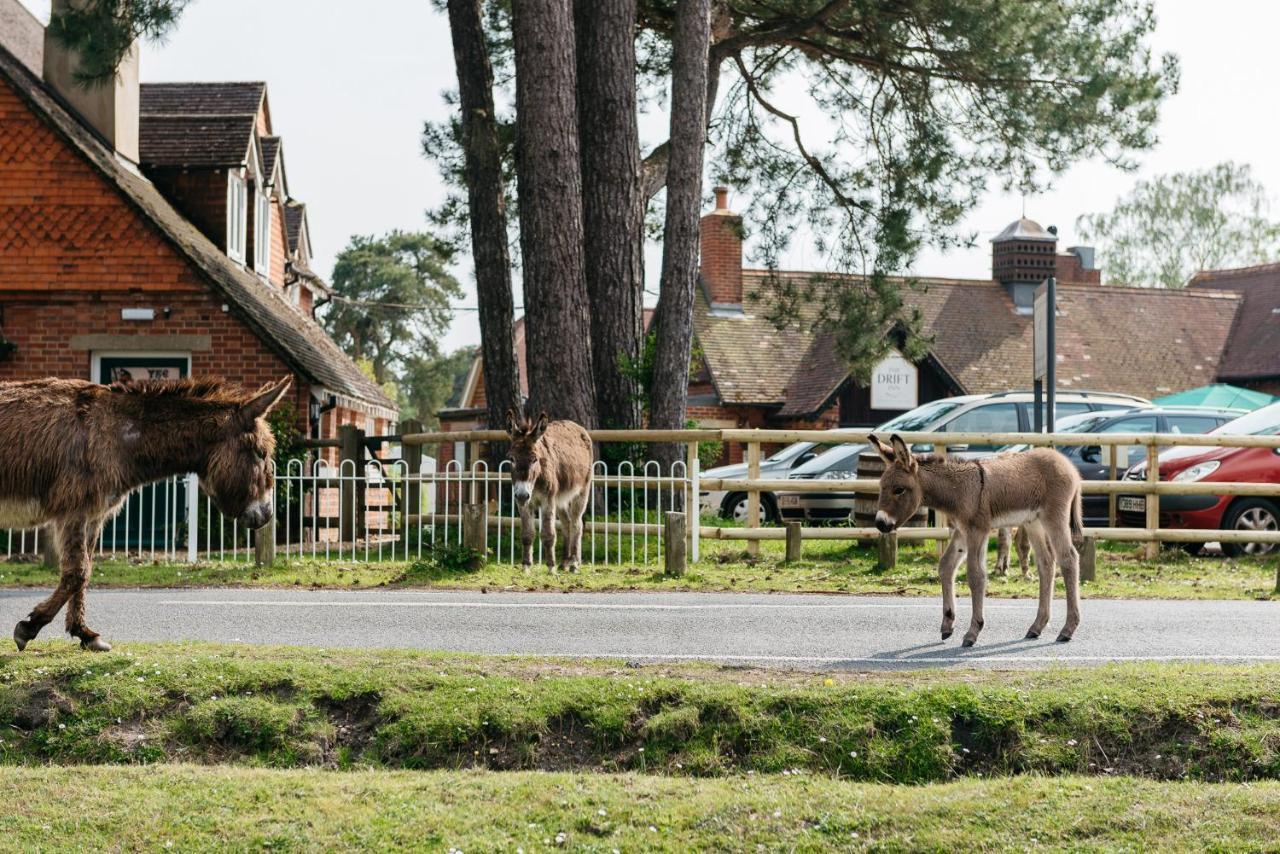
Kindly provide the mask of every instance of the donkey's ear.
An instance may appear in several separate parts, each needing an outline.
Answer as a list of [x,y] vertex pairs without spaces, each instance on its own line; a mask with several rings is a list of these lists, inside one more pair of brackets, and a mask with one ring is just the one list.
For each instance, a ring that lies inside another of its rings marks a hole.
[[520,427],[520,419],[517,411],[513,408],[509,408],[506,413],[507,423],[507,431],[513,438],[521,432]]
[[283,379],[265,388],[249,401],[241,405],[239,413],[243,423],[248,426],[258,419],[266,415],[283,397],[291,385],[291,377],[284,377]]
[[549,418],[547,412],[543,411],[539,414],[536,424],[533,429],[532,434],[534,439],[540,438],[547,428],[549,424]]
[[886,463],[893,463],[895,459],[895,455],[893,449],[886,445],[876,436],[873,434],[868,437],[871,444]]
[[900,464],[904,465],[910,470],[914,470],[917,466],[917,461],[903,439],[897,434],[893,434],[890,440],[895,456]]

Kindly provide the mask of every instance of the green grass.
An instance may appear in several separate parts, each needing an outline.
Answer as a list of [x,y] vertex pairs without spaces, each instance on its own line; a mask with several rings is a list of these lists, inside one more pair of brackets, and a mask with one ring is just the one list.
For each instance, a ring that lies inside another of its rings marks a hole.
[[[95,566],[93,583],[98,586],[202,586],[217,585],[364,588],[383,585],[498,590],[647,590],[800,591],[937,596],[936,557],[932,544],[902,546],[896,568],[877,571],[874,551],[834,541],[807,541],[802,562],[784,564],[782,543],[763,543],[761,557],[749,558],[740,542],[704,540],[702,557],[683,578],[665,578],[656,562],[585,566],[579,572],[551,574],[541,565],[528,572],[509,564],[491,562],[475,572],[461,568],[447,555],[443,561],[392,561],[281,559],[271,568],[256,568],[246,563],[175,564],[142,560],[99,560]],[[1258,558],[1190,557],[1178,549],[1166,549],[1155,563],[1139,559],[1137,545],[1105,544],[1098,549],[1097,580],[1084,583],[1084,596],[1097,598],[1274,599],[1278,557]],[[52,586],[56,573],[37,563],[0,563],[0,586]],[[1015,567],[1010,577],[991,576],[987,593],[997,597],[1034,597],[1038,588],[1034,572],[1024,581]],[[957,578],[962,592],[966,583],[961,569]],[[989,570],[994,564],[994,552],[987,561]]]
[[1280,784],[1239,786],[1070,777],[975,780],[918,787],[852,783],[808,776],[757,776],[695,781],[633,774],[607,775],[465,772],[308,772],[180,765],[145,769],[93,767],[0,770],[0,831],[6,848],[20,850],[384,850],[537,851],[558,848],[587,851],[640,850],[990,850],[1280,850],[1275,830],[1280,818]]
[[1161,779],[1280,780],[1280,666],[1147,664],[1045,671],[822,675],[702,666],[648,666],[378,651],[314,650],[198,644],[128,644],[123,651],[91,657],[63,641],[44,641],[22,654],[0,654],[0,764],[222,762],[278,767],[376,768],[623,771],[705,776],[791,771],[877,782],[920,783],[1005,774],[1130,774]]

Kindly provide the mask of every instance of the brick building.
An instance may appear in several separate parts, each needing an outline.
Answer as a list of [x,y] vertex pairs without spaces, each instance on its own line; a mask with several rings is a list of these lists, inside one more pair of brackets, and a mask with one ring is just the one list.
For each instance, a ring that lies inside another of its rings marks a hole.
[[355,423],[372,432],[384,432],[398,418],[395,404],[334,343],[312,317],[315,305],[330,295],[325,283],[311,269],[305,207],[289,195],[282,139],[273,133],[265,84],[137,84],[137,50],[127,59],[115,84],[87,90],[71,82],[75,62],[15,0],[0,0],[0,231],[0,380],[61,376],[106,381],[126,375],[134,378],[215,375],[252,386],[289,374],[295,378],[291,396],[303,433],[317,437],[335,436],[338,424]]
[[[1119,392],[1153,397],[1223,379],[1240,381],[1254,363],[1265,364],[1273,380],[1280,380],[1280,339],[1265,339],[1251,331],[1258,317],[1280,331],[1280,310],[1247,312],[1246,301],[1280,303],[1280,265],[1249,274],[1259,282],[1240,289],[1246,274],[1202,274],[1191,288],[1175,290],[1102,285],[1091,247],[1071,247],[1059,253],[1056,232],[1023,217],[992,239],[993,276],[989,280],[921,277],[900,280],[906,305],[922,312],[924,331],[934,340],[930,352],[915,366],[893,357],[884,363],[911,372],[911,398],[877,401],[876,389],[856,382],[837,353],[835,333],[823,328],[819,298],[800,304],[798,321],[779,329],[766,315],[779,284],[800,289],[857,286],[857,277],[744,268],[742,220],[729,209],[726,189],[716,188],[716,208],[702,218],[700,286],[694,304],[694,330],[702,357],[701,369],[690,378],[689,415],[703,426],[789,429],[876,425],[913,406],[947,396],[1031,387],[1033,340],[1031,305],[1034,288],[1050,275],[1058,277],[1057,353],[1059,389]],[[440,413],[445,430],[483,426],[483,391],[472,381],[455,409]],[[729,447],[726,458],[740,461],[742,448]],[[522,333],[516,342],[519,358],[524,356]],[[477,359],[471,375],[478,378],[482,366]]]

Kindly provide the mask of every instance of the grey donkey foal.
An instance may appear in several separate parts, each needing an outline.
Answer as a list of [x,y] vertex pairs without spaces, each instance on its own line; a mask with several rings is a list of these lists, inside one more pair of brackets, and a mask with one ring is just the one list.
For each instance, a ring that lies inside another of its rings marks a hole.
[[509,453],[513,494],[521,520],[523,565],[526,570],[532,567],[535,530],[535,510],[542,509],[541,532],[544,559],[551,572],[556,572],[556,517],[562,522],[566,542],[561,567],[576,572],[581,562],[582,520],[591,491],[593,456],[593,446],[588,432],[575,422],[565,420],[549,421],[547,414],[542,412],[536,421],[522,418],[513,410],[508,410]]
[[1035,552],[1039,583],[1039,608],[1026,638],[1038,638],[1050,618],[1055,561],[1061,566],[1067,597],[1067,619],[1056,640],[1069,642],[1079,624],[1079,557],[1074,541],[1082,536],[1080,479],[1076,468],[1056,450],[1042,448],[981,461],[916,458],[899,435],[894,434],[888,446],[875,436],[868,437],[887,464],[881,478],[876,526],[882,533],[892,531],[904,520],[910,519],[922,504],[946,513],[953,535],[938,565],[943,597],[942,639],[951,636],[955,619],[954,574],[961,559],[965,557],[972,602],[971,624],[963,639],[963,646],[973,646],[982,628],[986,578],[985,562],[990,529],[1016,525],[1025,530]]

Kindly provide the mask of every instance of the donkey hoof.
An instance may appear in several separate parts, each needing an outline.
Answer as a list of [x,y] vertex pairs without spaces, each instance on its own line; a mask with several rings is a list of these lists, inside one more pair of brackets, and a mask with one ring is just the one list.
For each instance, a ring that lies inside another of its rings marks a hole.
[[1040,636],[1040,632],[1033,630],[1029,630],[1024,637],[1024,639],[1031,640],[1038,639]]
[[108,652],[112,649],[111,645],[100,637],[95,637],[81,641],[81,649],[93,652]]
[[944,642],[951,637],[953,633],[953,630],[943,630],[941,633],[941,638]]
[[962,646],[966,648],[973,647],[976,642],[976,638],[965,637],[962,642]]
[[13,634],[13,638],[19,652],[24,651],[27,644],[37,636],[39,629],[31,625],[30,620],[22,620],[16,624]]
[[1070,634],[1062,633],[1056,639],[1058,643],[1065,643],[1071,641],[1072,637]]

